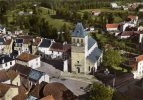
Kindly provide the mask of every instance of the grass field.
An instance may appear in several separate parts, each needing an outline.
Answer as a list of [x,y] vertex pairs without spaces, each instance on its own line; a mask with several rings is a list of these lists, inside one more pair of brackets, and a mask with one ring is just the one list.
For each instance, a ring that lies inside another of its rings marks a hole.
[[64,23],[67,24],[68,27],[72,27],[72,23],[68,22],[63,19],[59,19],[52,17],[56,15],[56,11],[46,8],[42,7],[38,8],[42,11],[41,16],[46,19],[49,23],[49,24],[58,29],[62,28],[60,27],[64,25]]
[[[59,30],[60,30],[60,29],[65,23],[68,27],[72,27],[72,23],[68,22],[63,19],[59,19],[54,17],[52,17],[56,15],[56,11],[54,10],[53,10],[46,8],[42,7],[38,7],[38,10],[37,8],[40,17],[45,19],[45,20],[49,22],[49,24]],[[11,11],[10,10],[8,11],[6,17],[7,15],[8,21],[9,23],[14,21],[15,20],[16,20],[17,15],[18,17],[18,11],[19,13],[20,9],[16,9]],[[31,9],[27,9],[27,11],[31,11]],[[26,17],[28,16],[23,16]]]

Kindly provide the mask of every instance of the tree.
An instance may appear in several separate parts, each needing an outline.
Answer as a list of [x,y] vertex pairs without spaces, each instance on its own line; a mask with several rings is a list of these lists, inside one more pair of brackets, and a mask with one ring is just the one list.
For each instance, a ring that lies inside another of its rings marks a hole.
[[120,54],[118,50],[116,50],[108,49],[105,53],[103,59],[104,59],[103,64],[106,66],[112,66],[113,67],[114,66],[118,66],[123,60],[124,62],[125,57],[124,59]]
[[105,85],[97,83],[92,83],[94,84],[90,87],[88,100],[112,100],[113,93],[113,89],[112,88],[108,86],[106,87]]

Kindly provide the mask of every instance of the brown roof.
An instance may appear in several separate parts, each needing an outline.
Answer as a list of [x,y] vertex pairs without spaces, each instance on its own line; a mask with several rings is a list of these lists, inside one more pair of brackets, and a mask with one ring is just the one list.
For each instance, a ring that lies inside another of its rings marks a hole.
[[137,16],[129,15],[128,18],[132,19],[136,19]]
[[15,64],[15,66],[11,67],[11,70],[15,70],[16,72],[21,73],[19,74],[25,76],[29,75],[30,71],[31,73],[32,68],[30,67],[24,66],[19,64]]
[[13,80],[16,76],[17,78],[18,73],[12,70],[8,70],[8,71],[3,70],[1,71],[0,72],[0,82],[3,82],[9,80]]
[[25,87],[21,85],[19,88],[18,86],[19,94],[15,96],[12,100],[26,100],[27,96],[26,94],[27,90],[24,88]]
[[22,43],[27,44],[33,43],[31,42],[34,40],[30,39],[24,39],[24,42]]
[[47,96],[43,98],[39,99],[42,100],[55,100],[53,96],[52,95],[48,95],[50,96]]
[[56,83],[50,83],[45,86],[43,90],[44,97],[45,96],[53,95],[51,96],[53,96],[55,100],[75,100],[76,96],[62,84],[60,83],[54,82]]
[[135,57],[136,61],[139,62],[143,60],[143,55],[138,55],[140,56]]
[[19,88],[17,86],[9,84],[6,84],[0,83],[0,98],[4,96],[7,91],[11,88]]
[[45,88],[45,85],[49,84],[43,81],[39,84],[35,84],[37,85],[31,90],[29,94],[32,96],[39,98],[42,98],[43,96],[43,91],[42,93],[44,86]]
[[5,41],[4,44],[5,45],[10,45],[12,41],[12,39],[9,39]]
[[26,100],[27,99],[27,95],[25,94],[20,94],[16,95],[16,96],[11,99],[13,100]]
[[106,24],[106,28],[118,28],[119,24]]
[[135,35],[139,35],[140,33],[136,31],[125,31],[121,33],[121,36],[130,36]]
[[51,51],[56,51],[65,52],[67,51],[72,47],[68,44],[64,44],[56,42],[52,44],[50,48]]
[[34,55],[26,53],[23,53],[19,55],[16,59],[22,61],[27,62],[31,60],[35,59],[39,57],[38,55]]
[[7,84],[0,83],[0,97],[3,97],[8,90],[9,90],[10,86],[6,85]]

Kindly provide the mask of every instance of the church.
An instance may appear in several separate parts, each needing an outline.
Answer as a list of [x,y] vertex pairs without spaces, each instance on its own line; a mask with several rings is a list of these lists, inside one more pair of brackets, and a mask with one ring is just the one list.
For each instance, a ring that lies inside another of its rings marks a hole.
[[87,74],[92,73],[97,71],[97,67],[99,66],[102,61],[103,54],[102,49],[101,51],[98,47],[98,44],[96,40],[95,40],[90,36],[88,36],[88,34],[85,30],[82,24],[83,23],[77,23],[77,24],[73,32],[72,33],[72,38],[71,43],[72,41],[71,45],[72,43],[71,50],[71,69],[73,73],[80,73]]

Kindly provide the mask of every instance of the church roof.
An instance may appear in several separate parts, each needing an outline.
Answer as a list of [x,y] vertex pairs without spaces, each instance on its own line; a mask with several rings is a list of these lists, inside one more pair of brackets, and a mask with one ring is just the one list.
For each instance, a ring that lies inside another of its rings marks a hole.
[[85,31],[83,26],[82,23],[77,23],[77,24],[73,33],[72,32],[72,36],[79,37],[85,37],[87,35],[86,31]]
[[88,50],[96,43],[98,42],[90,36],[88,38]]
[[102,52],[97,46],[91,53],[88,57],[87,55],[87,59],[91,62],[94,63],[98,60],[102,53]]

